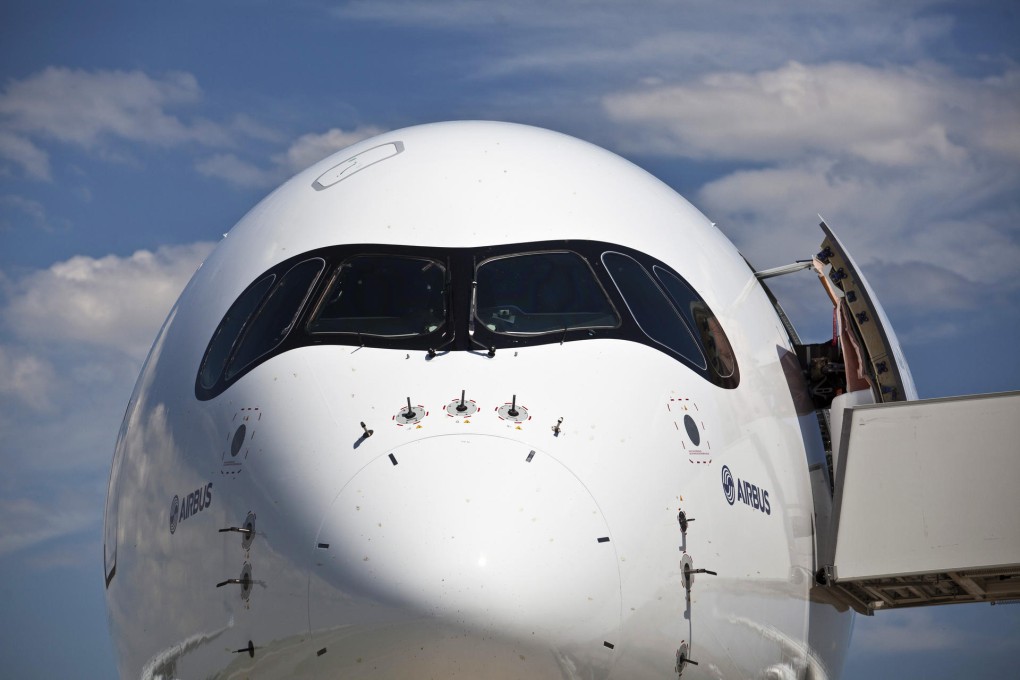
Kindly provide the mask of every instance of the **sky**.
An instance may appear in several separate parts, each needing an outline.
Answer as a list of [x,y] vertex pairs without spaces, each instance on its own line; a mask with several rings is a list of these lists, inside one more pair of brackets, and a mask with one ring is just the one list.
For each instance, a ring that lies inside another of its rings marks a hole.
[[[600,144],[652,172],[710,216],[757,268],[776,266],[812,255],[820,242],[818,214],[838,231],[873,285],[899,335],[922,398],[1020,389],[1020,124],[1020,4],[1002,1],[791,0],[786,2],[462,0],[269,3],[257,0],[74,3],[6,0],[0,5],[0,463],[0,666],[5,677],[115,677],[103,595],[102,519],[115,436],[142,361],[166,313],[197,266],[226,231],[273,187],[319,158],[381,131],[445,119],[493,119],[540,125]],[[844,678],[997,678],[1014,674],[1020,643],[1020,606],[960,605],[858,617]],[[776,288],[803,335],[819,341],[830,331],[817,284],[808,273],[778,281]]]

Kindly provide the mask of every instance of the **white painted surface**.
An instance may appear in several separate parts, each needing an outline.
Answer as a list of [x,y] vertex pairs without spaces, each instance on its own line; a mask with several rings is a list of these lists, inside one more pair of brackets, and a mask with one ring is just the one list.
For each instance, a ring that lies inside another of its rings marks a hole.
[[[791,676],[810,666],[818,677],[838,674],[851,620],[808,602],[814,569],[808,460],[820,457],[818,432],[804,432],[780,360],[791,347],[771,304],[736,249],[706,218],[657,179],[602,149],[556,133],[506,123],[435,124],[385,133],[325,159],[270,194],[230,232],[191,281],[142,371],[118,444],[107,536],[116,541],[117,572],[106,594],[123,676],[317,677],[343,672],[346,678],[425,671],[443,676],[657,678],[675,676],[675,652],[685,640],[699,666],[687,666],[683,678]],[[307,250],[346,242],[468,247],[549,239],[598,239],[650,253],[680,273],[713,309],[733,345],[741,376],[737,389],[722,390],[660,350],[621,340],[590,340],[499,351],[493,358],[457,350],[426,361],[425,353],[331,345],[291,350],[264,362],[212,400],[195,399],[195,376],[210,336],[239,293],[270,266]],[[346,158],[399,141],[404,150],[319,191],[312,183]],[[211,483],[211,503],[168,531],[169,503]],[[723,494],[723,465],[744,490],[769,493],[769,512]],[[481,410],[469,421],[448,416],[445,408],[464,389]],[[688,600],[681,582],[683,554],[718,576],[699,576]],[[238,535],[217,530],[241,524],[249,511],[257,514],[257,537],[246,551]],[[532,419],[519,425],[500,419],[496,410],[515,394]],[[421,423],[401,428],[394,419],[409,396],[427,412]],[[224,456],[240,418],[250,417],[244,456]],[[255,583],[246,601],[236,585],[214,586],[237,575],[249,563]],[[695,417],[703,439],[697,451],[685,435],[684,415]],[[684,537],[676,520],[681,506],[696,520]],[[362,420],[376,433],[360,444]],[[533,463],[514,462],[535,449]],[[252,640],[258,652],[238,654]],[[609,544],[595,542],[604,526]]]
[[1020,391],[1002,394],[857,407],[851,410],[850,438],[844,444],[841,503],[835,556],[837,580],[843,580],[1020,565],[1020,495],[1015,491],[1020,474]]
[[833,398],[830,407],[830,427],[831,447],[833,456],[832,465],[833,472],[839,469],[839,457],[843,435],[844,419],[848,409],[859,405],[876,403],[873,392],[869,389],[844,393]]

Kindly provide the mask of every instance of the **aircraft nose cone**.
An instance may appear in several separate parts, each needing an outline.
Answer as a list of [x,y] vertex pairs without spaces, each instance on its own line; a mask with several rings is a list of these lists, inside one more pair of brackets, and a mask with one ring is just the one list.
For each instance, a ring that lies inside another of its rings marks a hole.
[[438,436],[402,445],[368,463],[340,492],[320,528],[309,595],[311,631],[414,621],[461,631],[466,638],[502,639],[512,644],[538,644],[546,649],[608,652],[621,622],[620,580],[616,554],[605,519],[591,494],[572,472],[550,456],[516,441],[497,436]]

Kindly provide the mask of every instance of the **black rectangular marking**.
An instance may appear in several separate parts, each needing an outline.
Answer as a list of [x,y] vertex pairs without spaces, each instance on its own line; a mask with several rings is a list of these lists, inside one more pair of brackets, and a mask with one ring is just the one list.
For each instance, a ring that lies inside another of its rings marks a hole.
[[528,455],[525,461],[530,463],[533,459],[535,455],[535,451],[531,450]]
[[604,641],[604,646],[609,649],[611,650],[615,648],[614,644],[607,641]]
[[390,453],[389,456],[388,456],[391,462],[394,466],[398,464],[398,462],[394,455],[395,454]]
[[319,650],[318,650],[316,654],[321,657],[323,655],[327,652],[327,648],[323,648]]
[[598,543],[602,543],[609,542],[611,538],[607,537],[600,537],[597,539]]
[[321,549],[328,549],[330,545],[329,543],[319,543],[318,542],[317,547]]

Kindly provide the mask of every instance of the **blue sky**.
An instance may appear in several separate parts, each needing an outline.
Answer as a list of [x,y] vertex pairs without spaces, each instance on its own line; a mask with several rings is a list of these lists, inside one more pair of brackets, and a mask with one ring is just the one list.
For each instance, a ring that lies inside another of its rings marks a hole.
[[[762,269],[811,255],[819,241],[817,212],[835,226],[869,276],[899,333],[922,397],[1020,389],[1020,360],[1015,349],[1020,314],[1020,6],[1008,2],[866,1],[716,2],[471,0],[271,3],[267,2],[75,3],[7,1],[0,7],[0,462],[0,661],[10,677],[111,677],[115,674],[103,600],[101,526],[108,472],[116,433],[140,364],[167,310],[211,245],[276,184],[315,160],[375,132],[436,120],[482,118],[537,124],[603,145],[653,172],[697,205]],[[1020,647],[1020,606],[972,605],[858,617],[846,678],[1003,677],[1013,672]],[[797,325],[821,338],[829,321],[807,301],[819,294],[809,276],[780,284]]]

